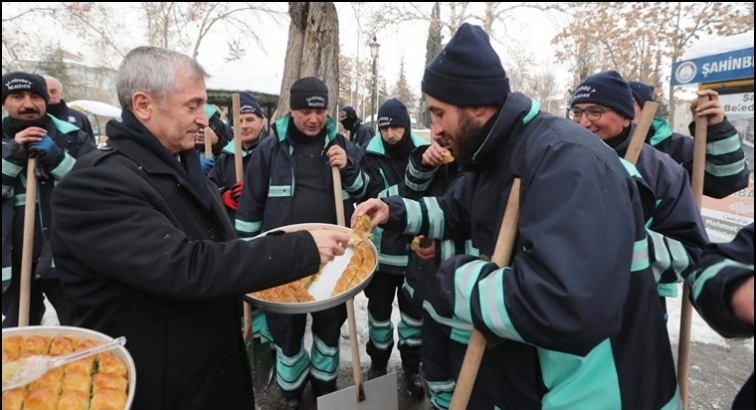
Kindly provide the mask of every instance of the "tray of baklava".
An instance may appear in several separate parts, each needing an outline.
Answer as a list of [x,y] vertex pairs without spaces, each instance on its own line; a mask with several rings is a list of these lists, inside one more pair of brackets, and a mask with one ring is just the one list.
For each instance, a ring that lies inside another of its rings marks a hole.
[[[130,409],[136,386],[136,373],[133,359],[125,347],[121,346],[116,349],[100,353],[50,370],[41,377],[25,386],[2,392],[2,410],[117,410]],[[114,339],[100,332],[82,328],[63,326],[29,326],[2,330],[2,365],[32,355],[58,356],[109,342]]]
[[363,226],[356,226],[355,230],[337,225],[318,223],[297,224],[284,226],[273,231],[296,232],[294,231],[323,229],[349,233],[352,239],[344,254],[336,257],[311,275],[297,281],[246,295],[245,299],[260,309],[274,313],[293,314],[316,312],[342,304],[352,298],[367,286],[377,266],[377,250],[369,235],[370,220],[362,220]]

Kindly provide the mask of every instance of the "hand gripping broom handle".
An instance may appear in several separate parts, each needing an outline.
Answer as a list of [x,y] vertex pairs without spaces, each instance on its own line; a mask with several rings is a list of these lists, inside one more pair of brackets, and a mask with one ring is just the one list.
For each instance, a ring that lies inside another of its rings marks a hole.
[[[474,329],[465,355],[449,409],[454,410],[466,410],[468,405],[487,342],[485,336],[479,331]],[[507,266],[510,262],[516,237],[519,215],[520,178],[514,178],[510,193],[492,257],[492,262],[501,267]]]

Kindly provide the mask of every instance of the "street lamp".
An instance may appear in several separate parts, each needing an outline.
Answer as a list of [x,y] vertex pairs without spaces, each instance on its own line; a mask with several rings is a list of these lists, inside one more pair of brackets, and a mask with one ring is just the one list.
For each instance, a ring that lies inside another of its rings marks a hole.
[[375,127],[375,123],[377,120],[376,116],[377,98],[377,60],[379,53],[379,49],[380,45],[377,41],[376,35],[374,36],[372,41],[369,45],[370,49],[370,53],[372,57],[372,75],[373,79],[372,88],[372,119],[373,127]]

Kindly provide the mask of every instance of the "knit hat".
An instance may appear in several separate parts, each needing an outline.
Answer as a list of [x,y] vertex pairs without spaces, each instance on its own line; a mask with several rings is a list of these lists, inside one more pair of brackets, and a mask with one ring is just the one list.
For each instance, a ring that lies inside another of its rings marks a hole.
[[629,81],[628,83],[631,89],[632,95],[634,99],[642,109],[647,101],[653,101],[654,97],[653,90],[654,92],[654,87],[638,81]]
[[42,76],[31,73],[17,71],[15,72],[10,72],[2,75],[2,102],[4,103],[6,98],[11,94],[18,92],[28,91],[38,95],[44,99],[46,104],[49,100],[49,96],[46,81]]
[[290,89],[290,107],[292,110],[303,109],[326,109],[328,105],[328,90],[326,86],[322,81],[315,77],[305,77],[294,82]]
[[617,71],[612,70],[592,75],[584,80],[577,88],[573,96],[571,107],[576,104],[587,103],[591,103],[612,109],[621,115],[629,119],[634,119],[634,109],[632,93],[629,85]]
[[356,118],[357,116],[355,111],[353,107],[349,106],[345,106],[340,110],[339,115],[339,117],[349,118],[353,117]]
[[382,128],[394,126],[397,127],[410,128],[410,119],[408,111],[405,105],[399,100],[395,98],[392,98],[383,103],[379,109],[377,123],[378,128]]
[[425,69],[421,87],[423,93],[444,102],[458,106],[498,105],[510,92],[509,80],[498,56],[492,47],[488,36],[480,26],[463,23],[448,43],[431,62]]
[[240,92],[240,114],[244,114],[251,113],[256,114],[259,118],[264,118],[263,110],[262,109],[254,97],[254,96],[249,93],[245,92]]

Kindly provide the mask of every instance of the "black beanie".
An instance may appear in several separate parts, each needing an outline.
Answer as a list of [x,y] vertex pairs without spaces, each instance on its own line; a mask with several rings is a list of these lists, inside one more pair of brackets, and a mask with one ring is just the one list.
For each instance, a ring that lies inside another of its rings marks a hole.
[[252,113],[256,115],[261,118],[265,118],[262,109],[254,97],[254,96],[249,93],[245,92],[240,92],[240,114]]
[[444,102],[458,106],[498,105],[510,92],[509,80],[498,56],[491,46],[488,36],[481,27],[464,22],[448,43],[431,62],[425,69],[421,87],[423,93]]
[[575,92],[570,106],[583,103],[593,103],[613,110],[630,120],[634,119],[635,109],[634,111],[633,99],[630,87],[621,75],[617,71],[611,70],[593,75],[584,80],[577,88]]
[[653,101],[654,97],[653,90],[654,92],[654,87],[638,81],[629,81],[628,83],[631,89],[632,95],[634,99],[642,109],[647,101]]
[[406,129],[410,129],[410,117],[406,106],[399,100],[395,98],[392,98],[383,103],[379,109],[377,123],[378,128],[382,128],[394,126],[397,127],[402,127]]
[[356,112],[352,106],[345,106],[340,110],[339,115],[340,117],[351,118],[357,118]]
[[326,86],[322,81],[315,77],[305,77],[294,82],[290,89],[290,107],[292,110],[303,109],[327,109],[328,103],[328,90]]
[[6,98],[11,94],[18,92],[29,91],[42,97],[47,105],[49,97],[46,81],[42,76],[31,73],[17,71],[15,72],[10,72],[2,75],[2,102],[4,103]]

